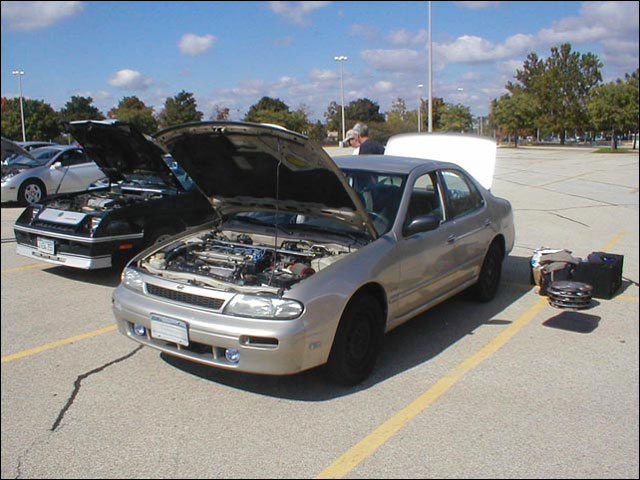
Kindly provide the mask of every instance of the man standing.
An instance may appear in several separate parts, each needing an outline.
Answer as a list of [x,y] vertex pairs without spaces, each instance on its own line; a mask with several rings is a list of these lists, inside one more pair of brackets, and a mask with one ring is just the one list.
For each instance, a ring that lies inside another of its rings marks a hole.
[[[369,138],[369,134],[367,125],[363,123],[357,123],[353,128],[354,140],[349,143],[359,143],[359,153],[361,155],[371,155],[369,154],[379,155],[384,154],[385,147],[375,140]],[[358,146],[358,145],[351,145],[354,146]]]

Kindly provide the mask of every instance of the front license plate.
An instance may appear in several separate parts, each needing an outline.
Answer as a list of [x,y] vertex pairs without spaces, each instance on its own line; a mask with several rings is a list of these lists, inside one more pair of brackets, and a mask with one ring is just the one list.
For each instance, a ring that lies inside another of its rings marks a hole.
[[160,315],[155,314],[151,314],[150,318],[151,322],[151,336],[155,338],[179,344],[188,347],[189,343],[187,325],[185,322]]
[[38,250],[39,250],[45,253],[53,255],[55,254],[55,242],[52,240],[47,239],[38,237],[37,240],[37,244]]

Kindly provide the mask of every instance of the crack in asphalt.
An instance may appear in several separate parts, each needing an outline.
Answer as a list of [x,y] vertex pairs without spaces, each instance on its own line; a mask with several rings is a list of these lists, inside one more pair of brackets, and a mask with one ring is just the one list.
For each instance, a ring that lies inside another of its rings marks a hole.
[[143,345],[141,345],[126,355],[78,376],[74,383],[74,389],[49,431],[53,432],[58,428],[64,416],[74,402],[79,392],[82,381],[88,377],[105,369],[110,366],[123,361],[131,357],[142,349]]
[[586,227],[590,228],[590,226],[586,224],[576,220],[569,217],[564,216],[559,214],[552,211],[549,211],[550,214],[569,221],[582,225]]

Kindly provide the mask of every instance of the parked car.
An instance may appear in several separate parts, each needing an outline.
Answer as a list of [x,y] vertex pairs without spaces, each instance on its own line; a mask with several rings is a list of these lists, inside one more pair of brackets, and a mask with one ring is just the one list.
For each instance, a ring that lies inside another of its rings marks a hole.
[[83,269],[107,268],[145,247],[191,227],[209,221],[214,213],[206,199],[166,153],[130,125],[116,121],[81,121],[69,123],[68,129],[77,141],[83,145],[100,166],[102,179],[96,182],[92,188],[82,192],[60,195],[33,204],[24,211],[14,225],[18,254],[56,264]]
[[37,148],[19,155],[8,158],[1,168],[1,202],[16,201],[24,205],[40,201],[50,194],[78,191],[85,190],[90,183],[105,175],[81,147],[75,146],[52,145]]
[[5,164],[5,161],[14,156],[20,155],[39,147],[56,145],[51,142],[37,141],[15,142],[4,137],[2,137],[2,164]]
[[[155,135],[205,194],[221,218],[141,252],[124,269],[121,282],[113,294],[113,310],[121,333],[137,342],[181,358],[225,369],[262,374],[291,374],[325,364],[331,378],[340,384],[356,384],[369,375],[379,354],[385,332],[469,287],[479,300],[490,301],[497,292],[503,259],[514,246],[514,227],[510,202],[496,197],[455,163],[383,155],[331,157],[300,134],[256,124],[206,122],[172,127]],[[475,137],[466,143],[461,136],[439,140],[439,148],[448,145],[448,157],[463,143],[470,162],[494,170],[496,143]],[[428,144],[435,136],[391,138],[387,148],[400,151],[403,144],[413,143],[421,154],[429,156]]]

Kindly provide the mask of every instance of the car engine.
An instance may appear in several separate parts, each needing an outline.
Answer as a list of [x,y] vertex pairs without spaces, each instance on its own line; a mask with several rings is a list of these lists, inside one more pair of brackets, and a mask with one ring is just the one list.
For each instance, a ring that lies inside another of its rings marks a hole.
[[130,204],[150,199],[163,197],[162,195],[155,192],[126,192],[112,191],[98,191],[59,198],[48,203],[47,207],[63,210],[88,213],[106,211],[123,207]]
[[143,260],[142,266],[151,272],[172,278],[212,279],[228,284],[252,287],[273,287],[279,289],[285,289],[327,267],[352,250],[345,246],[332,244],[328,246],[315,244],[304,240],[285,240],[280,242],[277,248],[267,243],[265,236],[251,236],[247,234],[230,232],[212,231],[169,246],[155,253]]

